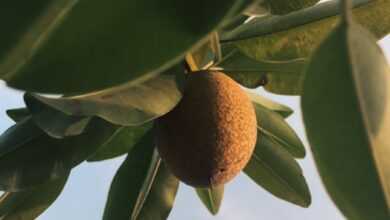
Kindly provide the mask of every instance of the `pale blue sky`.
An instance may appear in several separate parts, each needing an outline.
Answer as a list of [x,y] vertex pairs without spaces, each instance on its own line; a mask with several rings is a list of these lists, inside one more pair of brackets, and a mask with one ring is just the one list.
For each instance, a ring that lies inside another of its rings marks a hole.
[[[175,202],[175,206],[168,220],[257,220],[261,219],[268,220],[338,220],[343,218],[331,202],[321,183],[312,159],[311,153],[308,147],[304,132],[299,104],[299,98],[295,97],[278,96],[259,91],[260,93],[277,101],[288,105],[294,109],[295,113],[288,120],[303,140],[308,150],[308,156],[300,162],[312,193],[312,205],[307,209],[295,206],[276,198],[253,183],[247,176],[241,175],[227,185],[225,196],[220,212],[217,216],[211,216],[202,205],[191,188],[182,184]],[[100,220],[101,218],[110,182],[123,157],[105,162],[95,163],[84,163],[72,171],[71,177],[60,197],[47,212],[37,219],[42,220]],[[10,108],[19,107],[23,105],[20,93],[5,87],[4,83],[0,82],[0,132],[2,132],[13,123],[5,116],[5,110]],[[390,56],[390,36],[380,42],[389,58]]]

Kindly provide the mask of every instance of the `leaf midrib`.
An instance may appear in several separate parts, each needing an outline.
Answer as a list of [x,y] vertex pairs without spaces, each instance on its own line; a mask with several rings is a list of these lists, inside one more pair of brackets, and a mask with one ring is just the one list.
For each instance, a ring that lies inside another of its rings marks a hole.
[[290,144],[285,140],[282,138],[281,138],[274,134],[270,131],[260,126],[258,126],[258,128],[259,130],[267,135],[268,135],[273,139],[279,143],[285,146],[288,152],[290,152],[294,155],[296,154],[296,150],[299,151],[299,149],[295,149],[295,145]]
[[207,189],[207,193],[209,197],[211,209],[212,213],[215,214],[217,210],[217,208],[215,202],[213,198],[213,193],[212,195],[211,189]]
[[300,196],[300,195],[296,189],[292,186],[276,172],[266,163],[255,153],[254,152],[253,157],[257,162],[258,162],[266,167],[274,177],[282,182],[282,185],[284,185],[288,188],[290,192],[293,192],[293,195],[297,196],[300,201],[302,204],[306,204],[306,202],[304,198]]

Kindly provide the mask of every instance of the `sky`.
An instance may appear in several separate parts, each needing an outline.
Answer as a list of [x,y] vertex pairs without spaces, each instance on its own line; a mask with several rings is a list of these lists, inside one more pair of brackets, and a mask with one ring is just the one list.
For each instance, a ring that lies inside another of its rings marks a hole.
[[[301,165],[312,194],[312,205],[307,209],[292,205],[273,196],[258,186],[246,176],[242,174],[226,185],[224,199],[219,214],[215,216],[211,216],[198,199],[193,189],[181,183],[174,207],[168,220],[258,220],[262,219],[267,220],[340,220],[344,219],[332,203],[322,185],[316,170],[304,131],[298,97],[272,95],[259,89],[260,94],[287,105],[294,109],[295,113],[287,119],[289,123],[304,142],[308,153],[305,159],[298,161]],[[71,219],[80,220],[100,220],[102,215],[111,179],[124,157],[97,163],[84,163],[73,170],[70,178],[62,194],[57,200],[38,220],[67,220]],[[13,124],[4,113],[6,109],[23,106],[22,93],[6,87],[4,83],[0,81],[0,133]],[[390,57],[390,36],[379,42],[389,59]]]

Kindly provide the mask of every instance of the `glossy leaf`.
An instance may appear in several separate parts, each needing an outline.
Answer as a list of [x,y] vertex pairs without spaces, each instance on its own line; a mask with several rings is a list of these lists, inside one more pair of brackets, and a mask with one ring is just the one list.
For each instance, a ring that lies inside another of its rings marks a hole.
[[259,136],[253,156],[244,170],[247,175],[262,187],[277,197],[303,207],[308,207],[311,202],[310,192],[306,182],[302,174],[302,171],[298,164],[291,155],[291,154],[266,135],[262,135],[261,131],[259,131]]
[[[103,218],[103,220],[125,220],[148,219],[153,220],[166,219],[172,207],[178,185],[178,180],[172,176],[163,164],[157,152],[154,147],[153,134],[150,130],[135,147],[130,153],[117,172],[112,182]],[[150,218],[146,215],[157,217],[155,218]]]
[[30,113],[28,109],[26,108],[19,108],[15,109],[10,109],[6,111],[6,113],[10,119],[11,118],[14,122],[18,122],[30,116]]
[[[18,0],[2,5],[0,12],[3,30],[0,42],[0,75],[10,86],[34,92],[55,93],[76,93],[94,91],[125,83],[129,81],[149,79],[180,61],[188,50],[203,40],[203,38],[236,12],[246,1],[227,0],[210,2],[205,0],[184,2],[177,0],[168,1],[135,0],[131,1],[121,0],[113,2],[88,0],[76,1],[57,0],[49,1],[39,0],[38,4],[26,5]],[[26,18],[20,18],[25,9],[29,8]]]
[[198,196],[202,202],[209,211],[211,214],[216,215],[218,212],[220,208],[222,202],[224,191],[224,186],[222,185],[223,186],[218,186],[214,188],[197,188],[195,189]]
[[147,132],[151,129],[151,124],[149,123],[144,125],[135,127],[123,127],[119,128],[111,138],[101,147],[98,150],[93,156],[88,159],[89,162],[99,161],[113,158],[124,154],[130,152],[133,148]]
[[287,95],[295,95],[300,94],[306,63],[306,59],[298,59],[282,61],[278,61],[256,60],[247,56],[237,49],[229,49],[225,52],[223,61],[216,65],[225,73],[245,87],[254,88],[262,86],[267,90],[275,93]]
[[61,138],[69,136],[75,136],[79,135],[84,132],[85,129],[90,122],[93,117],[74,116],[68,115],[42,102],[34,96],[30,94],[26,93],[24,99],[29,111],[30,112],[35,123],[39,127],[44,131],[50,136],[56,138]]
[[3,220],[32,220],[37,218],[41,214],[55,201],[62,191],[64,187],[67,180],[66,176],[53,181],[48,182],[33,189],[25,191],[17,192],[5,192],[0,198],[0,218]]
[[281,115],[270,110],[261,105],[254,103],[257,118],[258,126],[260,130],[262,136],[266,136],[285,148],[288,152],[292,154],[294,157],[301,158],[305,157],[305,149],[303,144],[292,128],[288,124]]
[[293,112],[293,110],[289,107],[285,105],[275,102],[260,95],[254,92],[251,92],[247,91],[247,93],[251,100],[256,104],[262,105],[263,106],[270,110],[271,110],[279,114],[283,117],[286,118],[292,114]]
[[[127,126],[136,126],[142,124],[166,113],[172,109],[181,99],[181,95],[179,82],[174,75],[162,75],[143,83],[131,83],[127,85],[78,96],[58,98],[51,98],[32,94],[30,100],[34,99],[35,102],[40,102],[45,105],[49,106],[68,115],[81,116],[89,117],[90,116],[98,116],[112,123]],[[184,72],[180,73],[184,76]]]
[[338,26],[322,44],[315,54],[309,67],[306,76],[302,101],[303,116],[307,134],[318,169],[328,192],[338,207],[348,219],[364,220],[369,219],[385,220],[390,218],[389,200],[390,196],[390,159],[389,140],[390,122],[389,101],[390,93],[390,69],[382,52],[376,43],[376,39],[359,25],[352,23],[348,25],[343,23]]
[[[9,191],[18,191],[27,189],[64,176],[68,174],[71,169],[89,157],[103,144],[111,137],[117,128],[114,126],[100,119],[95,118],[88,126],[82,135],[71,137],[64,139],[55,139],[48,136],[30,120],[20,122],[0,136],[1,143],[0,148],[0,186],[0,190]],[[24,127],[28,127],[26,132]]]

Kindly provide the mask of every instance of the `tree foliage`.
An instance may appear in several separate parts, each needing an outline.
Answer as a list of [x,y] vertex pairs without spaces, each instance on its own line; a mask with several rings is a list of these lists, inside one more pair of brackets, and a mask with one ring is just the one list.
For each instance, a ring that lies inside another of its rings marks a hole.
[[[112,182],[104,213],[103,220],[166,220],[172,208],[180,182],[165,165],[156,150],[153,121],[171,111],[181,100],[186,83],[187,74],[199,70],[222,71],[246,89],[256,111],[258,138],[253,155],[243,171],[257,184],[279,199],[307,208],[311,202],[311,194],[298,161],[306,156],[305,146],[285,119],[294,112],[289,107],[265,98],[250,89],[262,87],[271,93],[300,96],[306,133],[319,173],[328,192],[335,204],[348,219],[365,220],[390,220],[390,114],[388,101],[390,96],[390,68],[376,41],[390,33],[390,0],[336,0],[320,3],[316,0],[200,0],[196,1],[128,0],[107,1],[99,0],[51,0],[25,1],[15,0],[0,3],[0,78],[10,87],[25,91],[25,108],[8,110],[7,115],[16,122],[0,136],[0,190],[5,191],[0,200],[0,218],[4,220],[22,219],[33,220],[48,208],[60,194],[73,168],[85,161],[94,162],[126,155]],[[201,202],[215,216],[220,209],[226,185],[215,187],[194,189]]]

